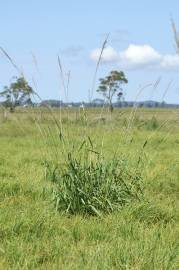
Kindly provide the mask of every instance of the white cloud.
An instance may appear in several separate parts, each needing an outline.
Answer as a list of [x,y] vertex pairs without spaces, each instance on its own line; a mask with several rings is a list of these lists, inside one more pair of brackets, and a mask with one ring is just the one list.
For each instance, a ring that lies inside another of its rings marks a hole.
[[[117,60],[119,56],[117,52],[110,46],[109,46],[105,48],[102,55],[102,61],[105,62],[113,62],[117,61]],[[98,61],[99,57],[101,53],[101,49],[97,48],[98,49],[93,50],[90,55],[92,60],[97,61]]]
[[[175,54],[169,54],[163,55],[156,51],[155,49],[148,45],[140,45],[130,44],[126,50],[119,52],[117,52],[113,47],[109,46],[104,49],[102,57],[102,61],[105,63],[109,63],[111,62],[116,63],[121,67],[127,68],[130,69],[151,68],[172,69],[179,69],[179,55]],[[102,49],[96,49],[92,51],[90,56],[93,61],[97,61],[99,57],[101,50]]]
[[148,65],[159,62],[161,59],[161,55],[151,47],[148,45],[137,45],[131,44],[126,50],[120,53],[119,52],[120,59],[118,60],[121,60],[124,64],[125,62],[129,65],[142,65],[142,66],[147,64]]
[[178,69],[179,67],[179,55],[177,54],[171,55],[167,54],[169,55],[164,55],[162,60],[161,63],[161,67],[169,69]]

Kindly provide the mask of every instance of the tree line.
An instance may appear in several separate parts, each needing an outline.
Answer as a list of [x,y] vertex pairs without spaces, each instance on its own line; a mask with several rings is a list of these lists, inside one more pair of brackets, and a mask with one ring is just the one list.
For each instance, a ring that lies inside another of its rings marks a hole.
[[[36,93],[34,91],[27,81],[23,76],[19,76],[21,77],[13,77],[12,81],[9,86],[4,86],[4,88],[2,92],[0,92],[0,97],[1,97],[5,100],[1,103],[6,107],[9,108],[10,112],[14,112],[16,107],[19,106],[29,105],[31,106],[33,105],[32,98]],[[110,111],[112,112],[114,107],[113,106],[113,99],[116,94],[119,101],[123,98],[123,93],[122,84],[129,82],[125,76],[124,72],[115,70],[110,72],[108,76],[99,80],[100,82],[97,91],[98,92],[103,95],[103,96],[107,101]],[[55,107],[56,105],[57,107],[62,105],[62,103],[63,102],[54,100],[50,103]]]

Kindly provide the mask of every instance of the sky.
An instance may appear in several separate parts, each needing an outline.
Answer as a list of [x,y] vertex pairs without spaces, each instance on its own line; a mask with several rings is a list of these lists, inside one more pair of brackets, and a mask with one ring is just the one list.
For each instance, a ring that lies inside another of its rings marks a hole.
[[[179,0],[137,0],[133,1],[107,0],[89,1],[75,0],[53,0],[49,1],[35,0],[28,1],[20,0],[13,1],[9,0],[4,1],[0,0],[0,45],[10,56],[32,86],[38,93],[42,99],[61,99],[65,101],[88,101],[90,92],[93,99],[102,97],[96,92],[98,85],[99,78],[106,76],[112,69],[124,71],[129,83],[123,87],[126,100],[155,100],[173,103],[179,103],[179,57],[176,53],[176,49],[170,20],[172,16],[179,30],[179,18],[178,14],[179,6]],[[20,75],[1,51],[0,53],[0,90],[11,82],[13,76]],[[95,70],[101,47],[107,34],[109,34],[108,42],[104,51],[98,71],[94,88],[93,81]],[[68,96],[64,94],[62,77],[58,63],[58,55],[61,62],[64,80],[67,85],[69,71],[70,72],[69,89]],[[157,80],[161,80],[159,84],[155,87]]]

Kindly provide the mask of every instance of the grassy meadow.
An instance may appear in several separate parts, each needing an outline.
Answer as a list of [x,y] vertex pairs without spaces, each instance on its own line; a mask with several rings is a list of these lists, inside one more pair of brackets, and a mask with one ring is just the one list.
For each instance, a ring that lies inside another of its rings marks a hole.
[[[80,108],[58,109],[37,108],[35,109],[17,109],[15,113],[0,111],[0,243],[0,269],[102,269],[127,269],[140,270],[179,269],[179,129],[179,111],[168,109],[115,109],[113,114],[108,113],[107,109],[84,109]],[[95,159],[95,151],[100,152],[106,163],[113,159],[114,154],[119,160],[125,158],[128,162],[127,167],[133,173],[140,159],[140,164],[138,168],[141,172],[140,187],[140,197],[127,201],[118,210],[105,213],[101,210],[100,215],[76,212],[72,213],[56,207],[53,198],[53,188],[55,184],[47,178],[46,164],[64,164],[68,152],[78,156],[80,152],[81,146],[87,137],[90,144],[94,144],[94,150],[89,158]]]

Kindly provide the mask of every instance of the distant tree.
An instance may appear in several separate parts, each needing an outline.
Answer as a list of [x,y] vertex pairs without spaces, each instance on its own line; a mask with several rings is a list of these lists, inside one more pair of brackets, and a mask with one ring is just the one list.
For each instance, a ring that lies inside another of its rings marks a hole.
[[94,107],[98,107],[99,106],[100,107],[104,105],[105,101],[102,99],[101,99],[95,98],[97,99],[93,99],[91,103],[92,106]]
[[128,83],[128,81],[123,71],[118,71],[114,70],[109,73],[109,75],[104,78],[100,79],[100,82],[97,92],[101,93],[107,100],[109,104],[110,111],[112,112],[113,110],[113,102],[112,104],[113,98],[116,94],[118,98],[118,100],[121,100],[123,93],[122,84],[127,83]]
[[32,88],[25,79],[25,78],[21,76],[22,77],[14,77],[14,82],[11,83],[9,87],[7,86],[6,85],[1,93],[0,91],[0,96],[4,98],[5,98],[4,105],[10,109],[10,112],[14,112],[16,106],[28,104],[32,104],[31,97],[32,93],[33,95],[33,90]]
[[51,100],[43,100],[40,104],[40,106],[44,107],[43,106],[55,107],[59,107],[64,106],[63,103],[63,101],[59,100],[53,100],[49,99]]

